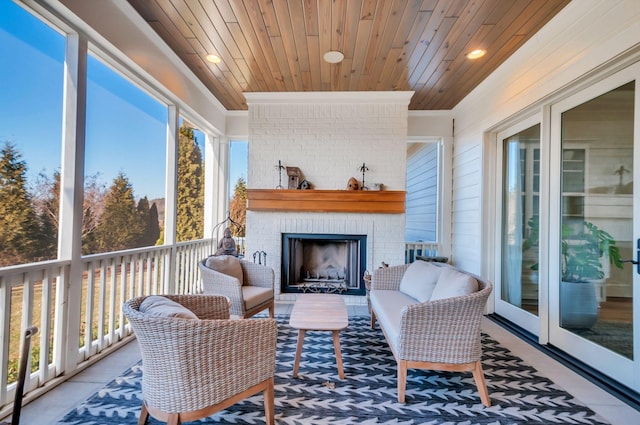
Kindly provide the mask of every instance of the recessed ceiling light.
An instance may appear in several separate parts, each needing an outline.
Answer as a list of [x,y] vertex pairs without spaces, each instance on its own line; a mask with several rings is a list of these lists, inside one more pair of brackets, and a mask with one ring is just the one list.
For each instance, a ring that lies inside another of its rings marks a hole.
[[207,55],[206,56],[206,60],[212,63],[216,64],[221,62],[221,58],[218,56],[214,54],[209,54]]
[[466,56],[469,59],[477,59],[484,56],[486,54],[486,50],[482,49],[477,49],[468,53]]
[[336,51],[329,51],[324,54],[324,60],[329,63],[333,63],[332,64],[341,62],[344,58],[344,54],[342,52]]

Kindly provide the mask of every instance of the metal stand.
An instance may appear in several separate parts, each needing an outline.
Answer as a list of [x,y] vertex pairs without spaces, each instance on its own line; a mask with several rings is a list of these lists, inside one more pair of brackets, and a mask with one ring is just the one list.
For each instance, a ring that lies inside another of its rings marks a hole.
[[18,380],[16,385],[14,402],[11,422],[2,422],[0,425],[19,425],[23,396],[24,386],[27,374],[27,369],[30,349],[31,337],[38,333],[38,328],[34,326],[29,328],[25,331],[24,338],[22,342],[22,346]]

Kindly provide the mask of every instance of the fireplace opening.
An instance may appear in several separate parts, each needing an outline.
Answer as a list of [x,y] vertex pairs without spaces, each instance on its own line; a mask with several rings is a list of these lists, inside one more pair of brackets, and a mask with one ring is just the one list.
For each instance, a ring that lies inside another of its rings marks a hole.
[[323,293],[335,293],[349,295],[364,295],[363,274],[366,268],[366,235],[322,234],[304,234],[284,233],[282,237],[282,271],[281,292],[290,293],[318,292]]

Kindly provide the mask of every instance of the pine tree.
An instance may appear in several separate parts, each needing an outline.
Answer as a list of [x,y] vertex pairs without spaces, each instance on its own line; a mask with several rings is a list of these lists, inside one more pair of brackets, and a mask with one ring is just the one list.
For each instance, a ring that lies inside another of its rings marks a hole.
[[109,252],[133,248],[138,244],[143,230],[136,207],[133,189],[128,179],[125,174],[121,172],[114,180],[104,199],[104,209],[96,230],[96,241],[99,252]]
[[180,129],[179,136],[178,163],[177,206],[176,239],[179,242],[199,239],[203,237],[204,227],[204,186],[203,181],[204,177],[201,151],[195,139],[193,130],[183,124]]
[[39,241],[41,233],[36,214],[31,201],[31,197],[26,188],[26,175],[27,169],[26,162],[21,159],[21,155],[13,144],[6,143],[1,151],[0,164],[0,267],[34,261],[39,251]]
[[245,180],[240,176],[234,188],[234,195],[230,202],[230,208],[229,212],[230,218],[242,227],[233,226],[231,227],[233,236],[240,237],[245,237],[246,215],[247,191]]
[[143,247],[155,245],[160,234],[160,231],[157,208],[155,203],[149,208],[149,202],[146,196],[138,201],[137,209],[142,229],[143,229],[138,246]]

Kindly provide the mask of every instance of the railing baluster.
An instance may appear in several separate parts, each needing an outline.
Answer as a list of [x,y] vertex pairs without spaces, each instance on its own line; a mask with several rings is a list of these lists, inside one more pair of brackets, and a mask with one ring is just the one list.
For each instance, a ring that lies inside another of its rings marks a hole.
[[[80,319],[85,322],[76,368],[84,368],[87,360],[101,353],[107,348],[118,344],[132,332],[122,313],[121,306],[126,299],[136,296],[164,293],[171,287],[167,279],[176,279],[175,289],[181,293],[197,293],[201,286],[197,262],[209,253],[210,239],[180,243],[175,245],[143,248],[121,252],[91,255],[82,258],[83,268],[82,300],[85,308]],[[4,338],[0,352],[0,409],[12,402],[15,383],[8,384],[8,364],[18,350],[11,350],[9,342],[11,331],[11,310],[21,309],[20,328],[25,329],[34,322],[40,329],[38,337],[32,341],[32,350],[39,348],[40,352],[37,368],[29,377],[25,387],[27,393],[57,378],[65,363],[64,358],[69,349],[66,345],[71,339],[67,334],[68,306],[60,297],[68,282],[71,260],[44,262],[0,268],[0,337]],[[169,275],[172,255],[176,260],[174,276]],[[20,301],[22,305],[11,305],[12,295]],[[65,370],[65,374],[72,374],[73,370]]]

